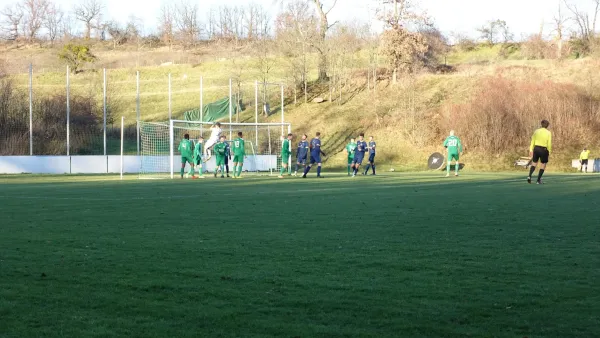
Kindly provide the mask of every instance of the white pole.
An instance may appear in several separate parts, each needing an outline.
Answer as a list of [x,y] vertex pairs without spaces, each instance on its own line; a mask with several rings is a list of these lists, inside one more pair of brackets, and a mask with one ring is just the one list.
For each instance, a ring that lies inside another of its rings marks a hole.
[[255,143],[258,148],[258,82],[259,81],[255,80],[255,124],[256,122],[255,131]]
[[107,126],[106,121],[107,123],[107,87],[106,68],[104,68],[103,71],[103,150],[104,148],[103,153],[105,157],[107,154],[107,135],[106,130]]
[[172,118],[172,104],[171,100],[172,96],[171,79],[171,73],[169,73],[168,78],[168,106],[169,120],[173,119]]
[[66,89],[67,111],[67,118],[66,127],[67,141],[66,139],[67,147],[67,156],[70,156],[70,71],[69,66],[67,66],[66,81]]
[[284,125],[283,127],[284,119],[284,86],[285,85],[281,84],[281,119],[282,127],[281,125],[282,135],[284,134]]
[[[288,162],[288,172],[291,173],[292,160],[290,155]],[[290,141],[289,145],[289,149],[288,149],[290,154],[292,154],[292,145]],[[292,124],[288,125],[288,134],[291,133],[291,125]]]
[[140,122],[141,118],[140,103],[140,73],[138,70],[136,73],[136,121],[137,119],[136,127],[137,153],[138,157],[140,154]]
[[172,180],[174,177],[174,132],[173,127],[174,125],[173,120],[170,120],[169,133],[170,141],[169,139],[170,149],[170,174]]
[[34,155],[33,154],[33,125],[32,127],[33,119],[33,107],[32,100],[33,98],[32,81],[33,70],[32,65],[30,62],[29,73],[29,124],[30,147],[30,156]]
[[[272,155],[271,138],[271,136],[270,127],[267,127],[268,131],[268,147],[269,155]],[[272,156],[269,156],[269,167],[270,175],[272,175]]]
[[[232,123],[232,80],[233,79],[229,78],[229,123]],[[233,139],[232,138],[232,128],[230,124],[229,136],[229,140]]]
[[120,155],[121,153],[120,160],[120,177],[121,181],[123,179],[124,163],[123,164],[124,156],[124,130],[124,116],[122,116],[121,121],[121,138],[120,151],[121,149]]
[[[200,79],[200,122],[203,122],[203,76],[201,76]],[[203,136],[203,128],[200,128],[200,136]]]

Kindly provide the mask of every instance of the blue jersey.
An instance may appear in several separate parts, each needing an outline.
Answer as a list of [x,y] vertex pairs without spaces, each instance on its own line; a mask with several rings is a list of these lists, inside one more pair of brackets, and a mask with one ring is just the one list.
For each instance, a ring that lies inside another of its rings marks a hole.
[[371,141],[368,143],[369,153],[370,154],[375,154],[376,152],[376,143],[375,141]]
[[309,148],[309,144],[308,141],[304,140],[299,142],[297,150],[297,158],[302,159],[306,158],[308,153]]
[[311,154],[320,155],[321,151],[321,143],[320,139],[316,138],[313,138],[311,141]]
[[363,141],[358,140],[356,145],[355,152],[355,158],[358,156],[362,158],[364,156],[367,149],[367,142],[363,140]]

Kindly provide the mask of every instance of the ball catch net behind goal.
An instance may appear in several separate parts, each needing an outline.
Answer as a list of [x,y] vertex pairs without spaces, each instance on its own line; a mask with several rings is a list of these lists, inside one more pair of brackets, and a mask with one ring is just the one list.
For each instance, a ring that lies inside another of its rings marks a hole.
[[[181,166],[181,155],[177,149],[185,134],[189,134],[190,140],[195,144],[201,135],[204,139],[205,145],[211,135],[211,127],[213,123],[173,120],[168,122],[140,122],[140,178],[172,178],[178,176]],[[281,151],[282,144],[281,135],[287,135],[291,130],[291,125],[287,123],[221,123],[222,135],[230,142],[237,138],[238,132],[242,132],[245,143],[246,156],[243,167],[243,172],[272,174],[279,171],[281,167]],[[203,166],[202,171],[207,172],[215,172],[215,156],[213,151],[213,156]],[[185,172],[189,172],[189,164],[186,164]],[[229,163],[231,171],[234,164]]]

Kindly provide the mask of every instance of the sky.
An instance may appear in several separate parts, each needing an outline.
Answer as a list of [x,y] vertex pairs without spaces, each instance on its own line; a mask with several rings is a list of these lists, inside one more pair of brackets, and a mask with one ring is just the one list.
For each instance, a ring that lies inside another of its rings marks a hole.
[[[460,35],[478,38],[476,28],[482,26],[487,21],[498,19],[505,20],[513,33],[516,39],[537,33],[543,24],[545,34],[551,35],[551,22],[558,10],[559,3],[563,0],[416,0],[412,0],[418,3],[420,8],[428,13],[438,28],[449,37]],[[144,21],[144,32],[149,33],[156,25],[156,19],[162,2],[169,0],[103,0],[106,5],[105,19],[125,22],[132,14]],[[374,19],[372,3],[376,0],[338,0],[337,5],[330,13],[331,20],[348,21],[362,20],[366,22]],[[252,2],[260,4],[269,9],[274,17],[279,8],[276,0],[196,0],[199,4],[201,13],[200,17],[204,18],[210,6],[229,5],[242,5]],[[592,10],[592,0],[566,0],[571,3]],[[53,0],[65,9],[69,9],[80,0]],[[325,4],[332,4],[334,0],[323,0]]]

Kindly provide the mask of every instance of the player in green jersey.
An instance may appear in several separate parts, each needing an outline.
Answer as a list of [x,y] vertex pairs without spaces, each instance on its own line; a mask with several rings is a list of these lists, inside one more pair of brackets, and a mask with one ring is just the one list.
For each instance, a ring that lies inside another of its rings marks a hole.
[[245,142],[243,138],[243,133],[238,131],[238,137],[232,142],[233,162],[234,167],[233,172],[233,178],[241,178],[241,174],[245,155]]
[[196,167],[196,169],[199,175],[198,177],[200,178],[204,178],[203,173],[202,164],[202,160],[203,148],[204,140],[202,136],[200,136],[197,142],[194,147],[194,160]]
[[282,134],[281,139],[282,139],[281,162],[281,167],[280,174],[278,178],[284,178],[283,174],[287,171],[289,162],[290,162],[291,158],[291,141],[293,138],[293,134],[289,133],[286,139]]
[[347,153],[347,173],[349,177],[351,175],[350,171],[351,173],[352,162],[354,158],[354,153],[357,145],[355,141],[355,138],[351,138],[350,142],[346,145],[345,150]]
[[189,139],[189,134],[185,134],[178,147],[178,151],[180,152],[181,156],[181,169],[180,171],[181,177],[183,180],[186,162],[190,164],[190,170],[186,176],[187,178],[190,173],[194,177],[194,163],[192,157],[193,148],[193,143]]
[[459,138],[455,134],[454,130],[451,130],[449,135],[444,142],[444,146],[447,150],[447,173],[446,177],[450,177],[450,171],[451,163],[454,159],[455,163],[455,176],[458,176],[459,168],[460,166],[459,161],[460,155],[463,151],[463,147],[461,142]]
[[216,155],[216,165],[214,175],[215,179],[219,170],[221,173],[221,178],[224,178],[224,170],[226,151],[227,145],[225,141],[225,136],[221,136],[220,138],[220,142],[214,145],[213,149]]

